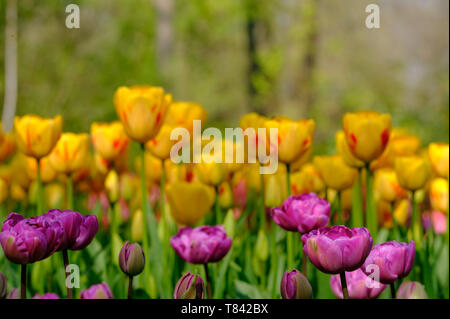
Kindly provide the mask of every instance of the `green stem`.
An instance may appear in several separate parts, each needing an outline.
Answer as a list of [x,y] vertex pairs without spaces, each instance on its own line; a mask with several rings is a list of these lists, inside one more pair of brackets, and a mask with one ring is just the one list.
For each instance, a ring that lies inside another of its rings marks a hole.
[[43,193],[42,189],[43,187],[42,185],[41,174],[40,159],[37,159],[37,204],[37,212],[36,214],[37,216],[43,213]]
[[391,293],[391,297],[392,299],[396,299],[396,291],[394,283],[391,283],[390,286]]
[[336,195],[337,199],[337,225],[343,225],[343,217],[342,204],[341,199],[342,201],[341,195],[341,191],[337,191]]
[[132,299],[133,287],[133,276],[129,276],[128,291],[128,299]]
[[345,272],[341,272],[340,275],[341,285],[344,299],[349,299],[348,291],[347,287],[346,278]]
[[160,187],[160,205],[161,217],[165,219],[166,218],[165,213],[165,179],[166,181],[165,173],[164,164],[161,172]]
[[352,203],[351,226],[353,227],[362,227],[364,224],[363,209],[362,202],[363,204],[362,191],[362,168],[358,168],[358,177],[356,182],[353,187],[352,192]]
[[291,172],[290,171],[290,164],[286,164],[287,174],[287,180],[286,178],[287,184],[286,183],[287,189],[287,196],[288,198],[291,194],[291,190],[290,177]]
[[219,204],[219,186],[215,186],[216,194],[214,206],[215,210],[216,218],[216,224],[221,224],[223,221],[222,211]]
[[208,264],[204,264],[205,275],[206,279],[206,285],[207,295],[208,299],[212,299],[212,294],[211,281],[208,269]]
[[67,293],[68,299],[73,299],[73,292],[72,288],[69,287],[67,280],[70,275],[70,272],[67,271],[67,268],[69,264],[68,252],[67,249],[63,249],[65,250],[62,250],[63,261],[64,265],[64,269],[66,277],[66,281]]
[[413,238],[415,242],[416,247],[421,250],[422,244],[422,240],[423,232],[420,218],[420,214],[418,210],[417,203],[415,197],[416,192],[412,190],[412,203],[413,207],[412,218],[412,226]]
[[73,210],[74,209],[73,200],[73,188],[72,177],[70,173],[67,175],[66,188],[66,193],[67,199],[66,197],[67,203],[66,203],[68,211],[69,210]]
[[259,206],[260,220],[260,227],[263,228],[265,224],[266,219],[265,212],[264,192],[264,178],[263,174],[260,174],[260,197],[259,195],[260,202]]
[[366,165],[366,213],[367,227],[372,237],[373,238],[377,238],[378,224],[378,220],[374,202],[373,197],[373,188],[372,181],[373,183],[372,173],[370,169],[370,165],[368,162]]
[[[143,231],[142,239],[144,254],[149,255],[149,244],[148,237],[147,218],[149,213],[150,215],[149,209],[149,205],[147,199],[146,177],[145,158],[145,144],[141,143],[141,168],[140,172],[141,186],[141,207],[143,214],[143,223],[142,227]],[[148,285],[148,280],[150,275],[150,271],[149,264],[151,263],[146,262],[144,266],[144,275],[143,275],[146,288]]]
[[27,265],[26,264],[22,264],[21,267],[21,284],[20,289],[21,299],[26,299],[26,281],[27,277],[26,270]]
[[294,250],[293,245],[294,237],[294,233],[290,231],[288,231],[286,235],[287,241],[287,268],[290,269],[294,267]]

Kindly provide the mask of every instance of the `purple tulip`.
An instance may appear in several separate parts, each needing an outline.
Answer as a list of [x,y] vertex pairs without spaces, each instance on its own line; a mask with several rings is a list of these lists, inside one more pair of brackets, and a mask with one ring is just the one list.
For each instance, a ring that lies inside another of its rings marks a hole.
[[282,278],[280,289],[282,298],[285,299],[308,299],[312,298],[312,288],[309,282],[305,276],[299,271],[295,269],[285,272]]
[[59,223],[63,230],[63,240],[58,250],[62,250],[66,249],[73,250],[79,250],[83,249],[89,245],[95,236],[98,230],[98,223],[96,215],[88,215],[84,216],[78,212],[71,211],[69,210],[61,211],[57,209],[52,209],[47,213],[40,216],[38,218]]
[[110,289],[108,285],[104,282],[102,282],[102,283],[94,285],[93,285],[89,288],[85,290],[82,290],[80,294],[82,300],[83,299],[112,299],[114,298]]
[[182,259],[193,264],[205,264],[221,260],[228,252],[231,246],[232,239],[227,237],[223,225],[219,225],[217,226],[201,226],[193,229],[189,227],[185,227],[180,229],[177,235],[173,236],[170,241],[173,248]]
[[288,231],[297,232],[302,234],[310,232],[311,230],[327,226],[330,218],[330,204],[324,199],[320,198],[314,193],[306,193],[298,196],[291,196],[285,200],[281,207],[274,207],[271,211],[271,215],[277,225]]
[[[356,270],[351,272],[346,272],[346,280],[349,298],[354,299],[374,299],[378,297],[384,290],[387,286],[376,281],[366,275],[360,268]],[[338,298],[343,299],[343,295],[342,290],[340,276],[338,275],[334,275],[330,277],[330,284],[333,294]]]
[[13,288],[8,294],[7,299],[20,299],[20,293],[18,288]]
[[31,299],[60,299],[60,297],[54,293],[45,293],[42,295],[37,294]]
[[325,227],[314,230],[302,236],[303,250],[313,264],[320,270],[325,273],[336,274],[346,271],[352,271],[358,269],[363,264],[371,249],[373,241],[367,228],[356,228],[350,229],[341,225],[336,225],[331,227]]
[[4,299],[6,296],[7,287],[7,283],[6,276],[2,273],[0,273],[0,299]]
[[406,243],[391,241],[381,244],[375,245],[362,266],[362,270],[368,275],[373,271],[371,265],[376,265],[379,270],[379,282],[386,284],[390,284],[399,279],[406,277],[413,267],[415,255],[415,245],[413,241]]
[[404,281],[400,286],[397,291],[396,296],[397,299],[428,299],[428,296],[423,285],[422,284],[418,282]]
[[126,274],[131,277],[139,274],[143,271],[145,264],[145,256],[142,247],[137,243],[133,243],[131,244],[127,241],[123,246],[119,254],[119,265],[122,271]]
[[[205,286],[203,280],[200,275],[194,275],[188,272],[180,278],[177,283],[174,290],[174,299],[204,299],[205,291]],[[195,278],[195,283],[193,282]]]
[[29,264],[43,259],[49,256],[59,248],[62,240],[62,230],[57,223],[37,218],[32,218],[26,219],[22,216],[16,213],[11,213],[5,221],[0,234],[0,242],[7,258],[11,261],[18,264]]

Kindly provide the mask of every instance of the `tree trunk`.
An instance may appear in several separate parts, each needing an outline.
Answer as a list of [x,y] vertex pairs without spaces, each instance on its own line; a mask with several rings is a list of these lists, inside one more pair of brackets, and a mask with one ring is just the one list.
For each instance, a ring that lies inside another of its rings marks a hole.
[[157,55],[160,68],[162,72],[166,71],[167,66],[172,49],[173,45],[173,32],[172,25],[173,13],[173,9],[174,5],[173,0],[153,0],[157,15],[156,25],[156,39]]
[[6,16],[5,39],[5,87],[4,104],[2,118],[2,125],[5,132],[11,131],[13,126],[13,121],[16,111],[18,83],[17,68],[17,40],[18,36],[17,19],[17,0],[6,0]]

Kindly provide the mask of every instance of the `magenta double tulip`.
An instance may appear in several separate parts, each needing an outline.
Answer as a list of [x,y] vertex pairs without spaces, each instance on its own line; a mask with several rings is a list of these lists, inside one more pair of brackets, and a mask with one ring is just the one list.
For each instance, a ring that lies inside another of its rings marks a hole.
[[54,293],[45,293],[42,295],[37,294],[31,299],[60,299],[60,297]]
[[174,290],[174,299],[204,299],[205,293],[205,286],[203,280],[200,275],[194,275],[188,272],[180,278],[177,283]]
[[379,282],[386,284],[390,284],[399,279],[406,277],[413,267],[415,255],[415,245],[413,241],[406,243],[394,241],[379,244],[374,246],[364,263],[362,269],[368,276],[373,270],[373,265],[377,266],[379,270]]
[[282,278],[280,289],[281,295],[283,299],[308,299],[312,298],[312,288],[309,282],[305,276],[299,271],[295,269],[285,272]]
[[31,218],[27,219],[16,213],[10,213],[8,217],[3,224],[0,234],[0,242],[7,258],[11,261],[17,264],[29,264],[43,259],[49,256],[56,251],[60,247],[62,240],[62,230],[57,223],[37,218]]
[[369,232],[366,228],[356,228],[350,229],[341,225],[337,225],[332,227],[325,227],[314,230],[302,236],[303,250],[310,260],[312,264],[324,273],[335,274],[341,273],[345,271],[349,272],[355,270],[361,266],[370,252],[373,242]]
[[229,251],[233,240],[227,236],[222,225],[217,226],[202,226],[195,228],[185,227],[180,229],[177,235],[173,236],[170,241],[171,245],[177,254],[185,261],[194,264],[205,264],[220,261]]
[[48,210],[48,213],[41,215],[36,218],[44,221],[55,222],[59,224],[62,228],[63,232],[61,244],[58,250],[68,249],[71,250],[79,250],[83,249],[89,245],[98,231],[98,221],[96,215],[88,215],[84,216],[78,212],[67,210],[63,211],[56,209]]
[[[346,280],[349,297],[351,299],[374,299],[378,297],[384,290],[388,286],[375,281],[371,278],[366,275],[360,268],[356,270],[351,272],[346,272]],[[340,277],[339,275],[334,275],[330,277],[330,283],[331,289],[334,295],[338,298],[343,299],[343,295]]]
[[85,290],[82,290],[80,294],[82,300],[83,299],[112,299],[114,298],[112,293],[108,285],[104,282],[102,282],[102,283],[94,285],[93,285],[89,288]]
[[281,207],[274,207],[271,211],[271,215],[277,225],[288,231],[297,232],[302,234],[310,232],[311,230],[327,226],[330,218],[330,204],[324,199],[320,198],[314,193],[306,193],[298,196],[291,196],[285,200]]

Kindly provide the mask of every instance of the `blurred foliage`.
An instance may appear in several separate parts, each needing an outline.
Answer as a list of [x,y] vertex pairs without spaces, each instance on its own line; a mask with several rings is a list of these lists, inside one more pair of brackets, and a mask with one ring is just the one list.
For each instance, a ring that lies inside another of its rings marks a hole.
[[[157,48],[158,29],[161,20],[155,7],[156,0],[77,0],[81,13],[81,29],[65,28],[65,6],[75,1],[19,0],[18,4],[19,16],[19,79],[18,114],[33,113],[49,116],[59,113],[65,117],[64,129],[68,131],[88,131],[91,122],[117,119],[111,97],[120,85],[145,84],[161,85],[174,94],[175,99],[197,101],[203,104],[209,113],[208,125],[237,127],[240,115],[253,110],[269,115],[285,115],[295,117],[313,117],[317,123],[315,152],[334,152],[334,132],[340,128],[343,113],[360,109],[373,109],[392,114],[394,125],[405,127],[420,136],[425,144],[433,140],[449,141],[448,0],[346,1],[346,5],[330,0],[225,1],[207,0],[171,0],[169,32],[171,49],[163,53],[168,62],[163,64]],[[381,7],[381,28],[369,30],[365,26],[365,5],[375,2]],[[0,5],[0,73],[4,73],[5,0]],[[251,22],[255,52],[249,52],[249,22]],[[0,96],[4,95],[4,76],[0,80]]]

